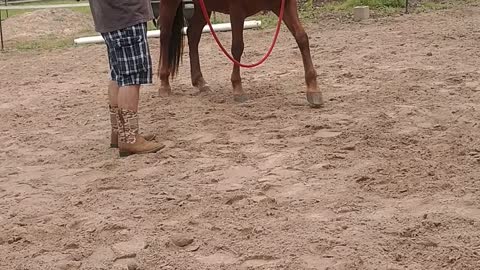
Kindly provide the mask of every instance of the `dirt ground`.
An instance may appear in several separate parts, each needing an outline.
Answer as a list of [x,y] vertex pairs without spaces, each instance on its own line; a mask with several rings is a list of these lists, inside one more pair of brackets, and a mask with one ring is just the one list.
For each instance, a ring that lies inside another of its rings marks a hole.
[[[271,59],[261,68],[243,71],[244,85],[251,98],[246,104],[233,103],[229,79],[231,68],[209,36],[205,35],[200,47],[204,74],[212,87],[213,93],[200,95],[190,86],[188,57],[184,58],[181,74],[173,83],[175,94],[168,98],[158,98],[155,85],[146,87],[142,92],[141,125],[142,132],[153,132],[169,146],[161,153],[120,159],[116,151],[109,148],[109,118],[106,102],[107,59],[104,45],[96,45],[50,51],[8,52],[0,55],[0,270],[89,269],[214,269],[480,269],[480,24],[479,7],[465,7],[429,13],[385,18],[362,23],[344,22],[326,19],[308,26],[313,54],[326,103],[323,109],[308,108],[304,95],[303,67],[295,42],[285,30]],[[270,43],[273,31],[246,31],[246,63],[258,59]],[[158,57],[158,40],[151,40],[152,53]],[[223,33],[219,36],[228,44],[230,33]]]

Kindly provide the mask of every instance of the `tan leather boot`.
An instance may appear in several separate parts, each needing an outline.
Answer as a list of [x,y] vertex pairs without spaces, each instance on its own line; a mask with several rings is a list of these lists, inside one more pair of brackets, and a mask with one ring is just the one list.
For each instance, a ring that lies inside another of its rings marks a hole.
[[138,116],[137,112],[119,108],[117,114],[119,145],[119,153],[121,157],[124,157],[135,154],[142,154],[153,153],[157,152],[165,147],[165,145],[146,140],[138,134],[139,127],[138,124]]
[[[118,123],[117,119],[118,111],[118,107],[109,105],[110,116],[111,126],[111,141],[110,148],[118,148]],[[143,138],[148,141],[153,141],[156,137],[156,135],[152,134],[147,134],[143,135]]]

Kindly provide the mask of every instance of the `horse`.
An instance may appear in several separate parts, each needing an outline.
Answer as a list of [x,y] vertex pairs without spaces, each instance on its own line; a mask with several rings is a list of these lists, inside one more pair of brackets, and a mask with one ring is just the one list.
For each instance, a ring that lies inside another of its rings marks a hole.
[[[172,92],[169,79],[177,74],[183,50],[184,43],[182,29],[188,25],[187,32],[189,51],[191,79],[192,85],[201,92],[208,92],[210,88],[203,76],[201,71],[198,47],[203,29],[207,23],[200,7],[199,0],[193,0],[194,6],[194,13],[189,19],[184,18],[184,12],[182,0],[161,0],[159,7],[160,50],[158,74],[160,79],[159,95],[168,97]],[[204,0],[209,18],[213,11],[229,15],[232,29],[232,42],[231,51],[234,59],[240,62],[244,49],[243,29],[245,20],[248,17],[264,11],[271,11],[278,16],[280,15],[282,0]],[[319,107],[323,105],[322,94],[318,87],[316,70],[315,70],[310,52],[309,38],[299,19],[296,0],[285,0],[283,21],[295,39],[301,52],[304,67],[307,90],[306,92],[307,100],[312,107]],[[239,102],[246,102],[248,98],[242,86],[242,80],[240,74],[240,67],[234,63],[231,79],[234,101]]]

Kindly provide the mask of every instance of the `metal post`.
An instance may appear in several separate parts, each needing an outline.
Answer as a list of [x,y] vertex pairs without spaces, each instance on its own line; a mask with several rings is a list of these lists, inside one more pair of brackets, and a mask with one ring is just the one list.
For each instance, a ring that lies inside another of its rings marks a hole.
[[0,10],[0,33],[1,47],[1,51],[4,51],[4,44],[3,35],[2,20],[2,14]]
[[406,10],[405,11],[407,15],[409,12],[409,0],[406,0]]

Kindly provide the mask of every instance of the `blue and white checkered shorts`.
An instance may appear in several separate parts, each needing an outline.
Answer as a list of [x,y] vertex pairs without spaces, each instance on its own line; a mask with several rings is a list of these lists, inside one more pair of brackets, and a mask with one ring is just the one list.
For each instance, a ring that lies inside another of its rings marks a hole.
[[101,33],[104,39],[108,49],[108,54],[110,69],[110,75],[111,79],[117,82],[120,87],[134,85],[152,84],[152,64],[147,37],[147,23],[142,23],[127,28],[107,33]]

